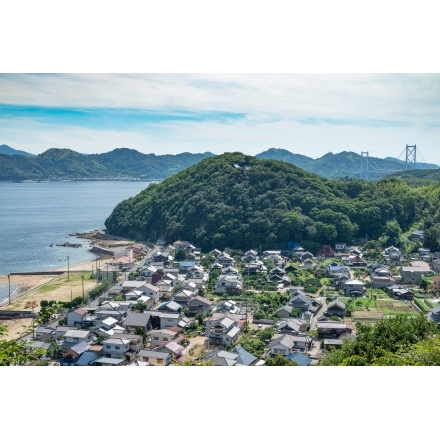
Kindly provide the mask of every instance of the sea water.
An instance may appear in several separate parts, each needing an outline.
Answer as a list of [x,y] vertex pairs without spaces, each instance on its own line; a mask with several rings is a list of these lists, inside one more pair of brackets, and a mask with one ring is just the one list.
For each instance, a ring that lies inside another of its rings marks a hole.
[[[45,181],[41,182],[0,182],[0,274],[7,274],[17,272],[48,271],[67,266],[76,264],[94,259],[95,255],[90,250],[89,242],[70,235],[79,232],[87,232],[104,227],[104,222],[118,203],[137,194],[148,186],[151,182],[141,181]],[[80,243],[81,247],[62,247],[64,243]],[[8,294],[9,286],[3,286],[0,295]]]

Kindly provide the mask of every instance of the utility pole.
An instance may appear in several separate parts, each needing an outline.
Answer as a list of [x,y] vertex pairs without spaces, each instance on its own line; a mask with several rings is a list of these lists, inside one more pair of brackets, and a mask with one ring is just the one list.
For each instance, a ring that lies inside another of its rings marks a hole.
[[11,302],[11,289],[10,278],[10,274],[8,274],[8,278],[9,290],[9,305]]
[[84,293],[84,274],[81,275],[82,283],[82,290],[83,300],[85,296]]
[[68,282],[70,279],[69,260],[69,258],[71,257],[67,256],[67,265],[68,271],[67,269],[68,275]]

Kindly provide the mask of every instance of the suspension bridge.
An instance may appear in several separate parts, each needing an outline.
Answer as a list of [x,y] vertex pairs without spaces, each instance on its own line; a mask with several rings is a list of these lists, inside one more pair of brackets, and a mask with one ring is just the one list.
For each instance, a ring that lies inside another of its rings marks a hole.
[[[360,171],[355,174],[360,174],[361,179],[367,180],[372,178],[376,178],[382,174],[387,174],[419,169],[436,169],[440,168],[439,166],[427,162],[416,145],[406,145],[406,146],[397,159],[393,159],[389,158],[385,159],[377,159],[369,156],[369,151],[361,151],[361,162]],[[396,164],[396,169],[391,169],[389,164],[392,159]],[[421,162],[416,159],[421,158]],[[386,161],[386,167],[384,161]]]

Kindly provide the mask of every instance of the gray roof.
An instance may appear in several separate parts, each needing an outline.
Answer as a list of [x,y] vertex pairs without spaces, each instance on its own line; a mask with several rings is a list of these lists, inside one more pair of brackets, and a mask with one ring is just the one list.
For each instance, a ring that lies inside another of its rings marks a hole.
[[270,348],[277,345],[282,345],[289,348],[290,349],[292,349],[295,343],[293,336],[286,334],[287,335],[282,335],[272,340],[269,344],[269,348]]
[[151,350],[140,350],[139,352],[139,356],[146,358],[150,357],[154,357],[160,359],[166,359],[170,357],[171,356],[170,353],[166,352]]
[[69,330],[65,333],[65,337],[82,338],[87,338],[85,337],[89,336],[90,332],[89,330],[71,329],[73,330]]
[[133,326],[146,327],[149,322],[151,314],[150,312],[143,313],[139,313],[129,312],[124,320],[123,325],[126,326]]
[[344,323],[334,322],[330,322],[326,321],[328,322],[318,322],[317,324],[317,328],[320,329],[346,329],[347,327],[348,326]]
[[239,354],[239,358],[236,360],[240,363],[244,365],[248,366],[254,363],[258,358],[244,349],[241,345],[236,345],[238,346],[235,346],[233,351],[234,351]]
[[341,309],[345,309],[346,308],[346,304],[340,301],[336,300],[334,300],[328,304],[327,308],[330,308],[335,306],[341,308]]
[[69,349],[73,350],[75,353],[80,354],[81,354],[88,350],[90,348],[90,344],[85,341],[79,342],[81,343],[76,344]]
[[124,362],[125,362],[125,359],[123,358],[111,358],[103,356],[101,356],[93,361],[92,363],[101,363],[111,365],[119,365]]

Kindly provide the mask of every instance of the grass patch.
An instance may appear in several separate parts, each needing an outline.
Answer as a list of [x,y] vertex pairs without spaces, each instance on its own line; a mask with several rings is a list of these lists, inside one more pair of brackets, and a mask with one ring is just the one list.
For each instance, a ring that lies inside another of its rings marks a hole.
[[42,293],[51,292],[61,287],[68,286],[72,288],[79,287],[82,285],[82,280],[81,276],[84,276],[84,280],[90,272],[88,270],[83,272],[77,272],[69,274],[69,281],[67,274],[59,277],[53,280],[38,288],[37,292]]

